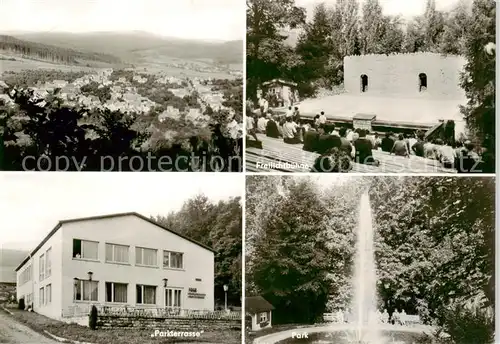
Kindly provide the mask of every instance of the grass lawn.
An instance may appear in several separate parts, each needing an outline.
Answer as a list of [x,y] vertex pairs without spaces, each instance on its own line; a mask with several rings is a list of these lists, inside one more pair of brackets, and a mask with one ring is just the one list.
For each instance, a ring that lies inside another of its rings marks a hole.
[[[56,336],[72,340],[97,344],[109,344],[113,343],[132,344],[184,343],[211,343],[216,344],[220,343],[234,344],[241,343],[241,331],[238,329],[213,332],[203,332],[200,337],[193,339],[187,339],[167,337],[151,337],[155,329],[149,329],[145,330],[139,329],[124,329],[96,330],[94,331],[89,328],[75,324],[67,324],[44,316],[33,312],[22,311],[15,309],[9,309],[13,313],[15,319],[36,331],[43,334],[45,330]],[[174,328],[170,329],[166,328],[158,328],[159,331],[176,330]]]

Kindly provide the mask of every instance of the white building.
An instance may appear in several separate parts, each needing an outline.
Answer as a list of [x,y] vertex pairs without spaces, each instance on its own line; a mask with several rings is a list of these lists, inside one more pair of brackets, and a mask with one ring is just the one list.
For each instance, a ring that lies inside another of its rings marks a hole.
[[16,269],[17,275],[17,299],[24,298],[26,305],[32,304],[34,311],[58,320],[74,308],[87,308],[90,304],[152,308],[171,308],[214,311],[214,252],[210,248],[178,234],[137,213],[123,213],[60,221],[57,225]]

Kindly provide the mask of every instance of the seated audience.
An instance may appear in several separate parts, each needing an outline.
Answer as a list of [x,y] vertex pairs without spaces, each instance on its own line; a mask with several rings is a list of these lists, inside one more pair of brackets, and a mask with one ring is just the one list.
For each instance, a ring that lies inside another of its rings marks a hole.
[[456,154],[455,167],[458,173],[484,173],[482,166],[480,157],[474,150],[474,144],[470,141],[466,141],[463,148],[458,151],[458,154]]
[[317,129],[320,125],[320,120],[319,122],[320,116],[321,115],[316,115],[314,118],[314,125]]
[[438,159],[445,168],[453,168],[455,160],[456,157],[455,152],[452,146],[448,144],[445,144],[442,140],[438,140]]
[[316,152],[320,135],[324,132],[322,128],[317,130],[316,130],[312,127],[311,127],[304,133],[303,142],[304,143],[303,150],[310,152]]
[[417,142],[418,141],[414,134],[412,135],[410,135],[408,139],[408,143],[409,153],[413,155],[416,155],[415,150],[414,152],[413,147]]
[[266,127],[266,136],[269,137],[274,138],[278,138],[280,137],[280,133],[278,127],[278,125],[275,120],[275,117],[271,117],[267,122]]
[[323,153],[315,160],[313,168],[312,167],[311,172],[330,173],[342,173],[349,172],[352,168],[352,163],[350,157],[343,152],[336,146],[328,151]]
[[340,137],[332,135],[327,131],[327,126],[323,125],[324,134],[319,137],[317,146],[316,148],[316,152],[320,154],[324,154],[329,151],[333,148],[335,147],[340,148],[341,144],[340,139]]
[[387,152],[391,152],[392,149],[395,141],[391,138],[392,134],[393,133],[389,132],[387,133],[386,133],[384,138],[381,141],[381,145],[382,151]]
[[411,147],[412,153],[413,151],[415,155],[420,157],[424,157],[425,152],[424,149],[424,145],[423,134],[418,137]]
[[436,159],[436,148],[433,142],[425,142],[424,145],[424,157],[430,159]]
[[406,140],[404,138],[403,134],[399,134],[398,139],[394,144],[392,148],[390,154],[394,153],[395,155],[400,156],[409,157],[408,144]]
[[379,166],[379,162],[373,158],[372,151],[373,147],[371,141],[366,138],[366,130],[359,130],[359,137],[354,143],[355,151],[356,156],[355,161],[362,164],[373,165]]
[[341,128],[339,133],[340,135],[341,142],[340,149],[350,156],[353,157],[354,157],[353,145],[351,143],[347,138],[347,130],[344,126],[343,128]]
[[266,128],[267,122],[268,121],[264,115],[262,114],[258,120],[257,123],[257,131],[261,133],[265,133],[266,132]]
[[301,143],[300,138],[297,137],[297,124],[292,121],[292,117],[287,117],[285,122],[283,125],[282,131],[284,142],[290,144],[296,144]]

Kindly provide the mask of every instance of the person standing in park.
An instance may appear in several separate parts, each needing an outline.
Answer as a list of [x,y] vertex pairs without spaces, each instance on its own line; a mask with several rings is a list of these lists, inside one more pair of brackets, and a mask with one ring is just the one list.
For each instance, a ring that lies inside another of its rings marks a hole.
[[324,112],[325,111],[321,111],[319,118],[319,124],[324,124],[322,125],[326,124],[327,118],[326,120],[326,116]]

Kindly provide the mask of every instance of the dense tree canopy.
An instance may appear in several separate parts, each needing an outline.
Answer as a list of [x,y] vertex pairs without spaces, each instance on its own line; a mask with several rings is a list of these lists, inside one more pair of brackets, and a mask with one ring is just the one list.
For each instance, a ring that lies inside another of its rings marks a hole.
[[[313,178],[269,177],[250,177],[247,184],[246,234],[250,249],[247,254],[247,293],[264,295],[276,308],[277,322],[313,322],[325,311],[348,307],[352,291],[352,269],[357,226],[360,195],[364,192],[369,192],[376,230],[375,244],[378,282],[379,307],[388,309],[390,314],[397,309],[405,309],[407,313],[420,315],[425,322],[446,328],[458,325],[450,322],[449,311],[458,305],[464,310],[472,300],[478,300],[481,316],[494,306],[494,260],[495,230],[494,219],[495,201],[494,197],[495,183],[493,178],[405,177],[346,177],[341,180],[335,177],[324,177],[319,185]],[[487,338],[492,332],[492,319],[485,316],[488,321],[482,327]],[[460,343],[458,334],[450,330],[452,336]],[[465,323],[471,327],[470,319]]]
[[[44,99],[37,99],[32,90],[16,89],[7,89],[6,92],[14,103],[14,107],[6,104],[4,100],[0,98],[0,121],[2,132],[0,170],[20,170],[31,169],[42,170],[99,171],[103,170],[124,171],[218,171],[241,170],[241,164],[234,162],[241,153],[241,142],[226,135],[221,116],[213,116],[215,119],[207,129],[196,129],[184,120],[173,120],[177,130],[187,130],[186,135],[177,143],[167,142],[161,133],[163,140],[156,140],[155,135],[162,127],[157,117],[152,114],[140,116],[134,113],[125,113],[98,108],[89,108],[68,104],[59,95],[60,89],[56,89],[52,94]],[[94,88],[90,86],[83,91],[90,93],[97,92],[98,96],[107,97],[107,93],[99,93],[106,88]],[[146,142],[149,149],[144,151],[142,147]],[[55,163],[66,159],[60,167]]]
[[215,297],[218,305],[224,305],[224,296],[223,285],[228,285],[228,304],[236,306],[241,305],[242,277],[242,214],[241,201],[239,197],[216,203],[211,201],[205,195],[199,195],[186,201],[181,209],[176,212],[172,212],[166,216],[158,216],[154,219],[158,222],[179,233],[215,249]]

